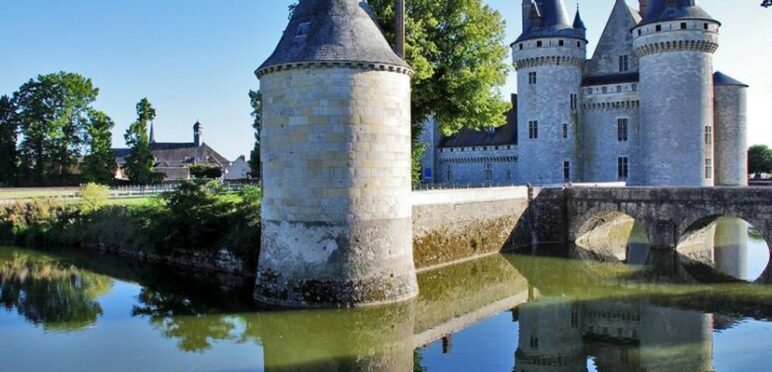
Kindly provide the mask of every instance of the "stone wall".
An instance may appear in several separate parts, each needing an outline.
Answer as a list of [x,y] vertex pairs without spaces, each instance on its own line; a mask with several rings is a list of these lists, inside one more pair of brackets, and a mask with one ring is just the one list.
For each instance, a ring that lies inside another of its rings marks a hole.
[[528,187],[504,187],[500,188],[490,188],[426,191],[413,192],[413,214],[414,256],[417,269],[423,269],[495,253],[514,247],[515,241],[514,233],[529,205]]
[[[437,180],[446,185],[512,185],[517,178],[517,150],[515,145],[501,145],[498,149],[468,148],[442,148],[437,154],[439,166]],[[490,166],[490,178],[486,180],[486,166]]]
[[410,298],[417,293],[411,246],[411,209],[410,201],[411,183],[410,77],[403,73],[352,67],[297,68],[272,72],[260,76],[264,103],[261,152],[264,190],[262,208],[262,250],[259,257],[256,296],[260,302],[285,306],[325,306],[333,304],[370,304]]

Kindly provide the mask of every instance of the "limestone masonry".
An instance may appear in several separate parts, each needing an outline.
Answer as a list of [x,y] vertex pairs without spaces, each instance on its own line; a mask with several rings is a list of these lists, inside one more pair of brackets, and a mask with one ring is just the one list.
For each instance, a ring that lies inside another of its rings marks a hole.
[[304,307],[355,306],[398,301],[414,297],[418,292],[412,250],[410,88],[410,68],[392,50],[371,17],[366,3],[355,0],[306,0],[299,3],[275,52],[258,70],[264,102],[261,155],[263,176],[262,235],[255,297],[261,302],[273,305]]
[[712,56],[719,46],[719,23],[692,0],[662,0],[640,1],[639,9],[632,8],[623,0],[616,0],[592,59],[587,59],[586,29],[578,10],[571,24],[563,0],[523,0],[522,34],[511,46],[518,79],[518,94],[513,96],[513,108],[506,125],[489,131],[464,130],[450,137],[443,137],[434,122],[428,122],[422,140],[431,147],[423,162],[423,180],[427,183],[460,184],[520,184],[551,185],[567,183],[624,181],[631,185],[662,186],[747,186],[746,121],[746,85],[714,70]]

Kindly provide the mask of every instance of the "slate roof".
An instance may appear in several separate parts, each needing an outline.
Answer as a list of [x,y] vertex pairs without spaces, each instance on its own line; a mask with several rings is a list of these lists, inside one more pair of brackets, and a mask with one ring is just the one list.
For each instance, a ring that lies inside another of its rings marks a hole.
[[389,45],[371,15],[372,11],[365,0],[301,0],[295,9],[288,25],[278,45],[273,53],[260,67],[258,71],[271,66],[303,62],[366,62],[408,67],[407,63],[396,54]]
[[748,87],[750,86],[737,80],[719,71],[716,71],[713,76],[713,82],[714,86],[733,86]]
[[585,40],[585,38],[581,32],[573,27],[569,20],[563,0],[533,0],[532,5],[529,26],[514,43],[532,39],[550,37],[561,37]]
[[604,85],[626,83],[630,83],[639,82],[639,72],[632,72],[628,73],[622,73],[602,75],[587,76],[583,77],[582,86],[591,86]]
[[438,146],[442,148],[476,147],[487,146],[492,146],[513,145],[517,144],[517,103],[516,95],[512,95],[513,108],[506,113],[507,122],[503,126],[490,130],[485,130],[463,129],[457,133],[449,137],[444,137]]
[[[222,167],[226,167],[231,163],[228,160],[206,144],[197,147],[194,143],[160,143],[156,142],[151,144],[151,152],[155,158],[158,166],[165,167],[183,167],[190,164],[199,163],[207,163],[216,164]],[[123,164],[126,157],[130,154],[130,149],[124,148],[112,149],[116,159],[119,164]]]
[[639,25],[644,25],[652,23],[683,19],[695,19],[716,21],[706,11],[696,4],[696,0],[676,0],[678,6],[674,7],[667,7],[667,0],[652,0],[649,4],[646,15]]
[[585,30],[587,29],[581,17],[581,15],[579,9],[577,9],[572,27],[575,29],[580,30]]

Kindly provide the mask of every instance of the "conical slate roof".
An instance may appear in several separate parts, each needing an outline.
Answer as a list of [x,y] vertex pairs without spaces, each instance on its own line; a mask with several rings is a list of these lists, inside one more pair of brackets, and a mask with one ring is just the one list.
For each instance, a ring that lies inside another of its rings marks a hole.
[[560,37],[585,39],[581,32],[575,29],[570,21],[563,0],[533,0],[531,3],[531,19],[529,23],[529,28],[522,33],[516,42],[537,38],[552,37]]
[[371,9],[365,0],[300,0],[280,41],[272,55],[260,66],[259,71],[271,66],[305,62],[362,62],[409,67],[391,48],[371,15]]
[[574,20],[573,24],[573,28],[579,30],[587,30],[587,29],[581,17],[581,15],[579,9],[577,9]]
[[649,4],[645,17],[639,25],[643,25],[652,23],[682,19],[695,19],[715,21],[706,11],[696,4],[696,0],[675,0],[676,6],[672,7],[667,5],[668,0],[652,0]]
[[748,85],[737,80],[719,71],[716,71],[713,76],[713,82],[714,86],[734,86],[749,87]]

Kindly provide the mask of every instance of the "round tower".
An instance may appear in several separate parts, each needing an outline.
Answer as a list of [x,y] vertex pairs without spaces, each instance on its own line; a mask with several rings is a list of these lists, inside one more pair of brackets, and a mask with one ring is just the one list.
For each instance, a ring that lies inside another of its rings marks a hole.
[[392,302],[413,298],[418,292],[412,252],[410,88],[411,69],[389,46],[371,16],[367,3],[357,0],[300,0],[276,50],[257,71],[264,102],[261,154],[263,174],[262,231],[255,297],[260,302],[272,305],[295,307],[321,307],[354,306]]
[[520,161],[518,165],[519,181],[537,184],[559,184],[580,179],[581,170],[578,156],[580,144],[580,93],[582,78],[582,66],[586,58],[585,27],[578,13],[573,26],[569,21],[563,0],[545,0],[539,1],[523,0],[524,18],[524,30],[520,37],[511,45],[513,52],[513,62],[518,78],[518,149]]
[[713,86],[712,81],[713,67],[712,56],[718,47],[718,33],[720,25],[692,0],[651,0],[648,5],[645,18],[632,31],[635,54],[639,59],[640,78],[641,162],[641,184],[655,186],[713,186],[715,181],[713,147]]
[[747,85],[736,80],[720,72],[716,72],[713,76],[714,94],[715,155],[716,177],[716,185],[723,186],[748,186],[747,126]]

